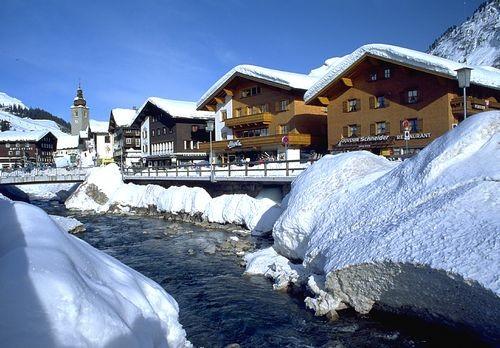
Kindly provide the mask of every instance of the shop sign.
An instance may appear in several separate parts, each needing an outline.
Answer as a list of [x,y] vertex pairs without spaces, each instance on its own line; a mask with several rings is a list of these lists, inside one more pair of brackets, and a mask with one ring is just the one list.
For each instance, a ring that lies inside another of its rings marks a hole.
[[485,105],[477,104],[472,104],[472,107],[475,109],[486,110],[486,106]]
[[[409,140],[414,139],[426,139],[431,137],[431,133],[430,132],[428,133],[410,133],[410,135]],[[400,134],[396,136],[396,140],[405,140],[405,136],[404,134]]]
[[242,145],[240,141],[241,140],[235,140],[233,141],[229,141],[227,147],[230,149],[237,147],[241,147]]
[[348,138],[344,138],[340,140],[339,145],[342,145],[348,143],[355,143],[370,142],[374,142],[385,141],[389,140],[390,136],[386,135],[380,135],[376,136],[368,136],[360,137]]

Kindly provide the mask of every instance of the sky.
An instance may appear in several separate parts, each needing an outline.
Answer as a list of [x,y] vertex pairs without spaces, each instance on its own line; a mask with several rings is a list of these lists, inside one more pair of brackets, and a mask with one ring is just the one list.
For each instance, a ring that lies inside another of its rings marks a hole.
[[111,108],[141,106],[149,96],[196,101],[219,78],[234,66],[240,64],[251,64],[288,71],[306,73],[322,64],[327,58],[345,55],[366,43],[388,43],[423,51],[451,25],[461,24],[484,0],[280,0],[136,0],[0,0],[0,91],[22,100],[28,106],[42,108],[67,120],[78,83],[81,81],[91,118],[107,121]]

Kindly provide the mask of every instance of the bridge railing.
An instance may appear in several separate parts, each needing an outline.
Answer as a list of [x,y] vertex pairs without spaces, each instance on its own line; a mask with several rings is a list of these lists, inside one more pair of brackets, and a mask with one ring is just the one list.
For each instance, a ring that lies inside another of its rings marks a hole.
[[290,160],[288,161],[263,161],[238,163],[220,164],[212,165],[212,169],[209,164],[181,164],[173,166],[163,167],[125,167],[123,170],[124,177],[194,177],[211,177],[212,173],[215,178],[220,177],[295,177],[309,167],[315,160],[304,161],[296,160]]
[[12,178],[35,177],[58,177],[62,178],[66,176],[85,176],[91,168],[46,168],[42,169],[38,168],[26,169],[28,168],[21,168],[19,169],[4,169],[0,170],[0,179],[5,178]]

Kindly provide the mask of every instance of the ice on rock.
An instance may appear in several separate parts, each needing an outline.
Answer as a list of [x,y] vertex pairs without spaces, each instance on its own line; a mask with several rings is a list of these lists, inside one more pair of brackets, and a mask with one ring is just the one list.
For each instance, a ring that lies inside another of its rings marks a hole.
[[62,230],[43,210],[28,204],[6,200],[0,197],[0,218],[3,227],[0,236],[0,314],[0,341],[3,347],[180,347],[189,346],[185,333],[178,321],[178,306],[175,300],[156,283],[88,244]]

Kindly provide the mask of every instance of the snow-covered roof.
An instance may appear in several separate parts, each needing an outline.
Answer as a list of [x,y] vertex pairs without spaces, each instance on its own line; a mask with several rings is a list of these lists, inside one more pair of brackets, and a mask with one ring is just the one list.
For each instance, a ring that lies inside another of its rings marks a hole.
[[19,131],[5,131],[0,133],[0,142],[4,142],[25,141],[34,141],[36,142],[40,140],[48,134],[52,132],[46,131],[25,131],[27,132]]
[[89,120],[90,128],[91,132],[96,133],[108,133],[109,123],[108,121],[102,121],[92,120],[93,119]]
[[78,148],[79,144],[79,136],[77,135],[64,135],[66,136],[62,136],[58,137],[57,148],[57,150],[68,149]]
[[312,86],[317,79],[317,76],[289,72],[272,69],[251,65],[238,65],[229,71],[216,82],[205,92],[197,103],[197,107],[199,108],[206,104],[211,99],[219,93],[221,89],[237,76],[258,80],[287,88],[301,89],[306,90]]
[[149,97],[146,101],[139,109],[136,115],[131,123],[133,123],[137,117],[142,111],[148,103],[154,105],[160,109],[167,113],[174,118],[206,119],[212,119],[216,116],[213,112],[207,111],[198,111],[197,106],[195,102],[187,101],[181,101],[177,100],[165,99],[157,97]]
[[88,128],[85,130],[83,130],[79,131],[79,137],[83,139],[87,139],[88,137]]
[[117,127],[125,127],[130,125],[134,119],[137,112],[137,111],[133,109],[119,108],[115,108],[111,110],[111,112],[112,116]]
[[[392,62],[401,64],[444,76],[455,79],[457,74],[455,70],[465,67],[465,64],[435,56],[422,52],[396,46],[383,44],[369,44],[361,47],[350,54],[343,57],[334,62],[323,76],[306,91],[304,98],[307,103],[315,98],[325,89],[344,74],[346,71],[367,56],[373,57]],[[500,70],[489,67],[472,66],[471,79],[471,83],[496,89],[500,89]]]

